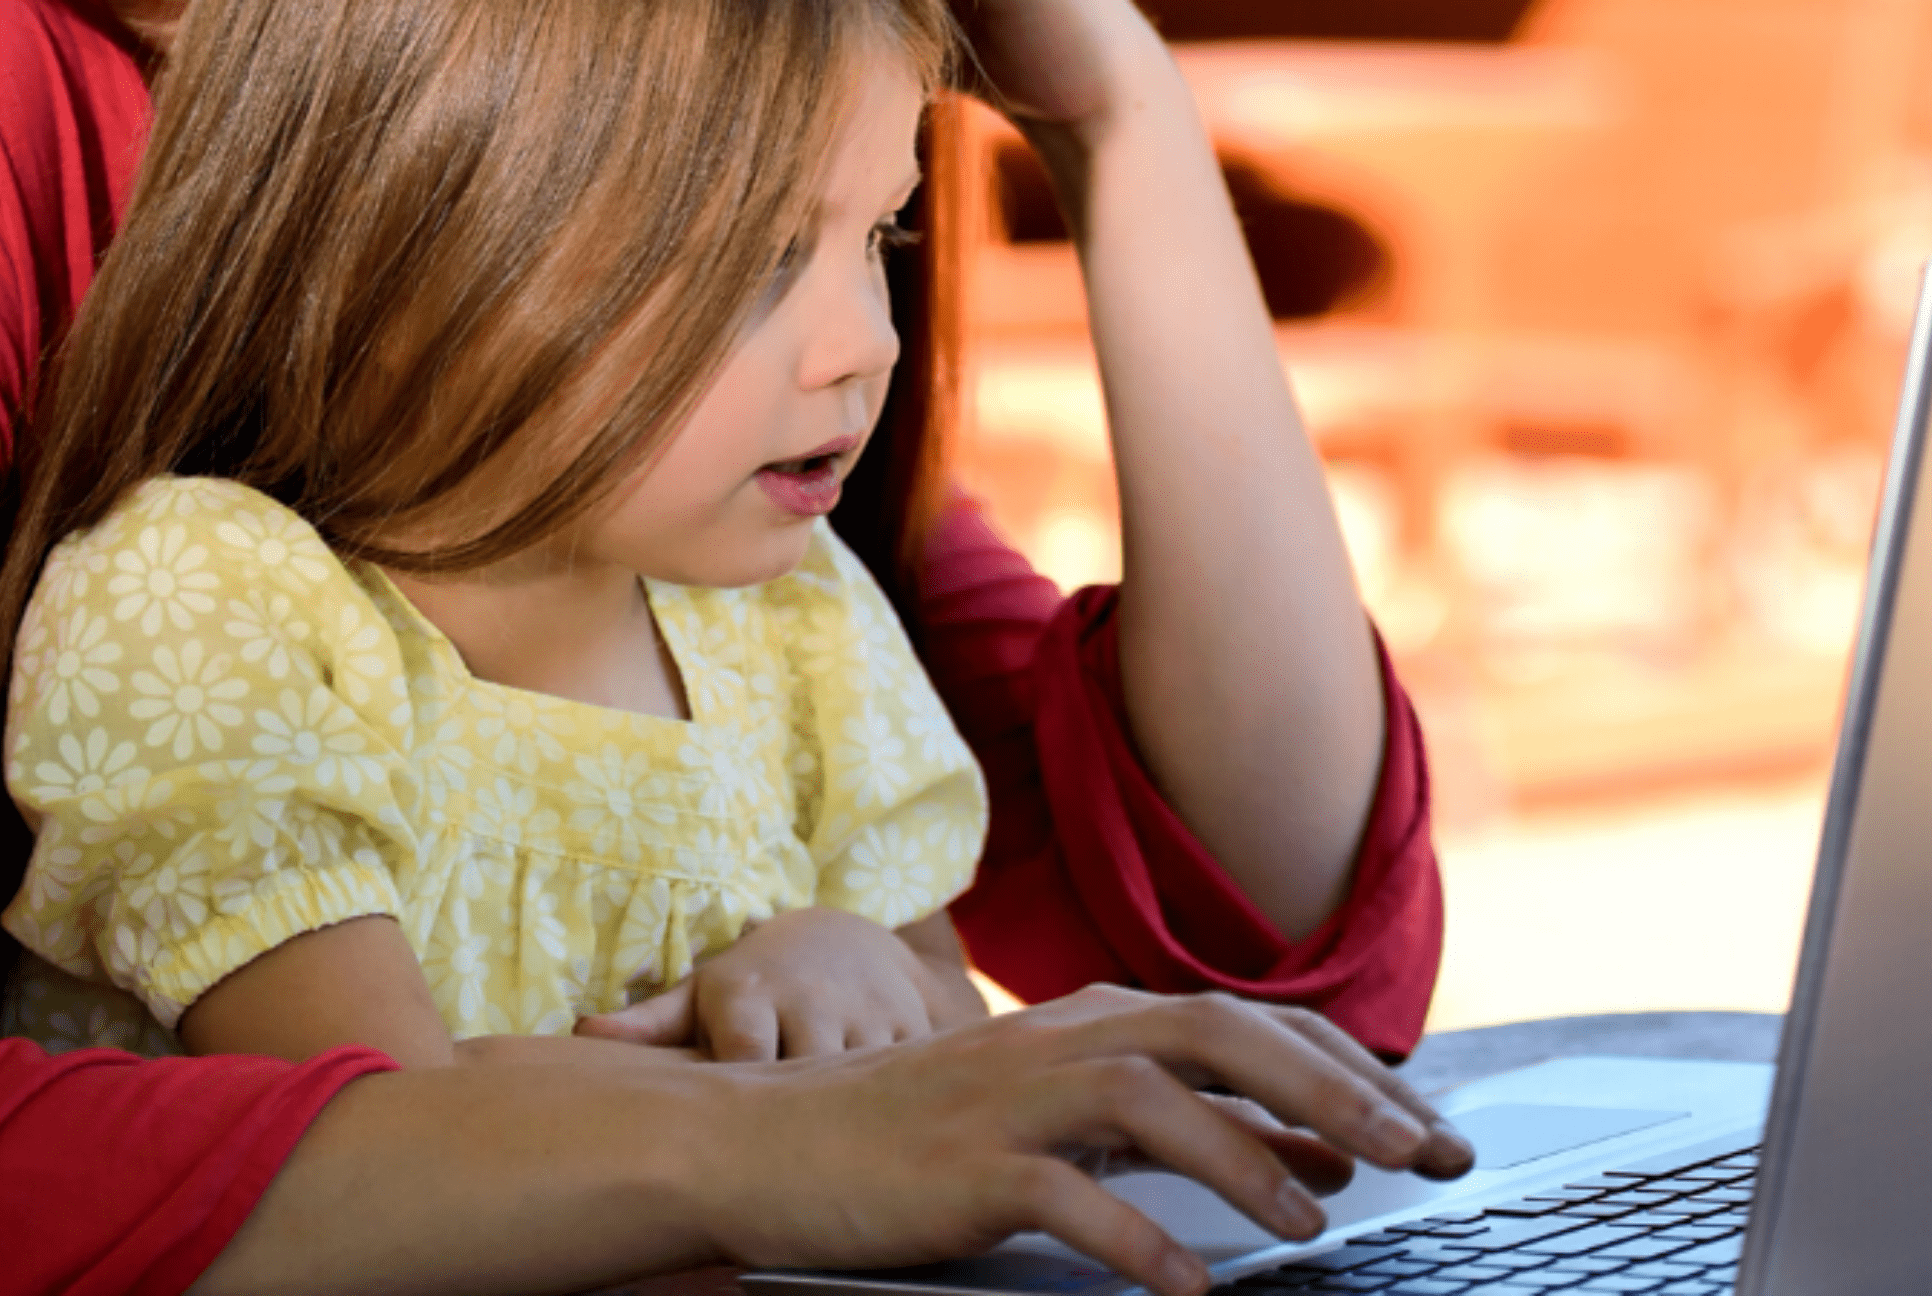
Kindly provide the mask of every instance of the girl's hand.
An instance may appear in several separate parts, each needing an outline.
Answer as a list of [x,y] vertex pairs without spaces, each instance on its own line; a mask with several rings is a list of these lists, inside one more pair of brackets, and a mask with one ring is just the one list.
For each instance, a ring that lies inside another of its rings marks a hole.
[[720,1061],[760,1061],[826,1055],[918,1038],[985,1015],[984,1005],[966,977],[963,957],[944,912],[896,933],[866,919],[826,907],[786,912],[748,929],[745,935],[667,991],[616,1012],[584,1018],[577,1025],[577,1034],[663,1047],[694,1046]]
[[1150,56],[1166,57],[1159,36],[1130,0],[954,0],[955,12],[970,39],[981,76],[972,88],[1022,125],[1091,128],[1101,124],[1130,90],[1134,71]]

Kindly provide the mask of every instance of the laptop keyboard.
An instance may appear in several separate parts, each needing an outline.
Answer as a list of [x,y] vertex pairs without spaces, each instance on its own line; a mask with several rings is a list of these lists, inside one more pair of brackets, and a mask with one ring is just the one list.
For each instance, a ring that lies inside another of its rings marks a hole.
[[1340,1248],[1240,1278],[1215,1289],[1211,1296],[1274,1296],[1297,1292],[1382,1293],[1388,1296],[1531,1296],[1543,1292],[1715,1296],[1733,1291],[1758,1162],[1756,1143],[1739,1140],[1737,1147],[1675,1153],[1479,1210],[1437,1214],[1348,1239]]

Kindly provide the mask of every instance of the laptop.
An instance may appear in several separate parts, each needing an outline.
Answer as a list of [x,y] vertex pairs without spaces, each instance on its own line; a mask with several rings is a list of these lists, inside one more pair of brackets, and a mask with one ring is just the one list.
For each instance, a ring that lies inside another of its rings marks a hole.
[[[1220,1296],[1283,1296],[1295,1292],[1379,1292],[1391,1296],[1532,1296],[1537,1292],[1637,1293],[1682,1296],[1903,1296],[1932,1292],[1932,700],[1932,500],[1920,507],[1932,389],[1932,273],[1923,281],[1876,533],[1794,992],[1775,1069],[1756,1064],[1583,1057],[1562,1059],[1452,1089],[1437,1105],[1477,1146],[1476,1169],[1452,1185],[1362,1168],[1349,1189],[1328,1201],[1330,1228],[1314,1242],[1283,1244],[1194,1182],[1168,1173],[1125,1174],[1107,1183],[1208,1261]],[[895,1271],[754,1271],[740,1280],[749,1296],[877,1296],[881,1293],[1053,1293],[1057,1296],[1143,1296],[1142,1289],[1041,1234],[1021,1234],[982,1257]]]

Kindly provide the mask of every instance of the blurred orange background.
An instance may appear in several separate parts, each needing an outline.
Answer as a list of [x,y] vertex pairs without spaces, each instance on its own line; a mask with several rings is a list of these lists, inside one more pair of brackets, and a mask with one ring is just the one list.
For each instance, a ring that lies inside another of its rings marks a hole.
[[[1781,1009],[1789,986],[1846,664],[1917,280],[1932,226],[1932,0],[1174,0],[1147,5],[1170,35],[1216,139],[1276,319],[1280,351],[1329,474],[1362,589],[1421,711],[1433,758],[1450,940],[1431,1026],[1439,1029],[1563,1013],[1669,1008]],[[1118,508],[1076,266],[1037,165],[1011,128],[982,112],[970,133],[984,182],[971,292],[974,420],[958,468],[1008,536],[1065,588],[1119,577]]]

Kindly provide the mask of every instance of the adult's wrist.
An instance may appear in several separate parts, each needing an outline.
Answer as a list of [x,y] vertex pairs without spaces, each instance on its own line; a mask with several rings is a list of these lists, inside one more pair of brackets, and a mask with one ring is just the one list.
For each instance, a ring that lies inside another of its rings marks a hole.
[[1013,121],[1041,158],[1077,239],[1082,236],[1094,178],[1115,157],[1124,166],[1160,165],[1160,158],[1171,155],[1176,140],[1197,135],[1192,146],[1210,149],[1192,92],[1169,50],[1150,30],[1147,41],[1111,64],[1106,76],[1109,87],[1091,112],[1072,120],[1015,117]]

